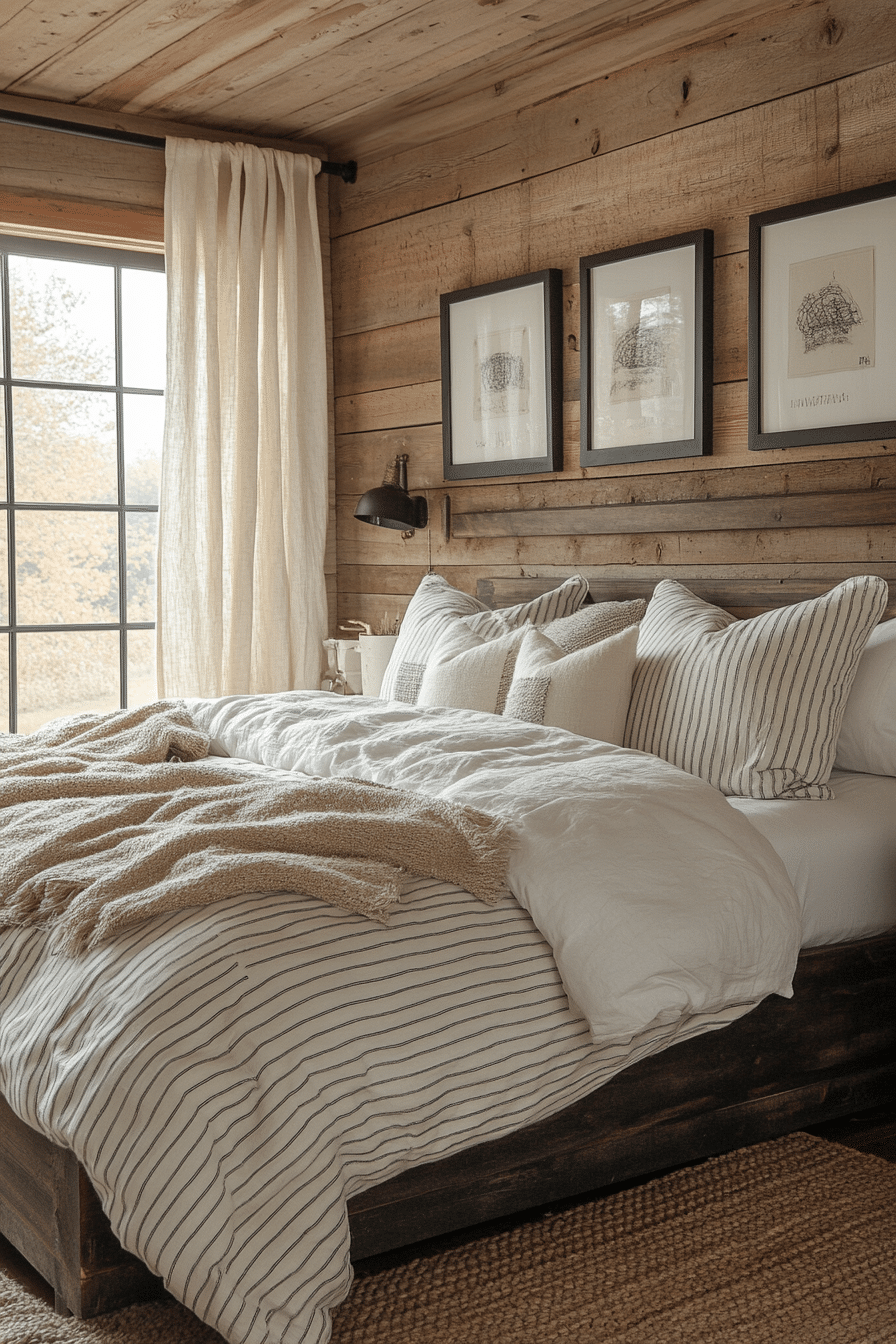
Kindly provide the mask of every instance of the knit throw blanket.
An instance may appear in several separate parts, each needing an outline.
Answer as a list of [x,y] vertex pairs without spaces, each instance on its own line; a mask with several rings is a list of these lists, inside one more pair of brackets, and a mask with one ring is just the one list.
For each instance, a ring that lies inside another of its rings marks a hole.
[[251,892],[286,891],[310,895],[385,924],[408,875],[451,881],[490,904],[501,898],[514,831],[508,822],[469,808],[411,792],[347,778],[287,780],[240,773],[235,768],[197,762],[208,754],[209,740],[179,701],[162,701],[139,709],[59,720],[30,735],[0,735],[0,926],[51,923],[56,948],[74,953],[90,949],[149,916]]

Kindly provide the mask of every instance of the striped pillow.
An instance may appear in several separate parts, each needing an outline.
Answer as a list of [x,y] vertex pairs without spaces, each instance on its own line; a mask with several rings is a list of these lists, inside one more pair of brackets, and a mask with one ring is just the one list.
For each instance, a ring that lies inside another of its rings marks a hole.
[[416,703],[429,660],[436,646],[453,624],[460,620],[475,634],[484,639],[496,638],[525,623],[543,623],[571,613],[580,607],[588,592],[588,582],[580,576],[573,576],[558,587],[529,602],[494,613],[477,599],[454,588],[439,574],[427,574],[422,580],[410,602],[402,622],[397,642],[384,676],[380,691],[380,698]]
[[718,787],[726,795],[760,798],[825,799],[834,796],[827,783],[833,765],[845,704],[863,648],[885,608],[889,592],[885,581],[872,575],[849,579],[821,597],[741,621],[705,602],[674,580],[658,584],[642,623],[624,744],[660,757]]
[[464,619],[465,623],[473,633],[485,638],[493,638],[524,625],[529,624],[540,626],[577,612],[588,595],[589,589],[587,580],[576,574],[557,587],[527,602],[495,611],[488,609]]

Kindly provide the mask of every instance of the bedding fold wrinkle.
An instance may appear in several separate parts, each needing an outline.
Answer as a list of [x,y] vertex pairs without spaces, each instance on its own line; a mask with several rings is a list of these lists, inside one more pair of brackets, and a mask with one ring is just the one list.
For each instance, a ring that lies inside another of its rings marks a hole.
[[286,891],[309,895],[385,924],[407,877],[429,877],[454,883],[489,904],[506,894],[506,871],[516,832],[509,821],[461,805],[385,785],[347,778],[263,779],[204,763],[210,741],[179,702],[161,702],[138,710],[61,721],[24,738],[6,734],[0,744],[0,927],[51,923],[55,949],[74,953],[88,951],[149,916],[254,892]]

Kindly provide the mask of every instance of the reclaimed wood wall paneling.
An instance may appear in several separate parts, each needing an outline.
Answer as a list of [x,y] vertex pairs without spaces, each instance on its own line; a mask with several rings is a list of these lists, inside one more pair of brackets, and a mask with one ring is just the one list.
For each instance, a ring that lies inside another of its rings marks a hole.
[[[821,516],[809,526],[779,523],[734,531],[727,524],[702,532],[682,508],[674,528],[557,538],[541,534],[530,517],[505,536],[444,537],[440,523],[442,499],[450,494],[453,516],[632,503],[651,505],[704,498],[739,499],[893,489],[893,441],[846,443],[756,454],[747,449],[747,229],[749,213],[896,177],[896,30],[882,24],[883,9],[871,0],[852,0],[825,17],[817,5],[795,6],[774,25],[763,19],[728,38],[576,90],[576,98],[597,100],[610,82],[617,121],[632,106],[637,142],[610,123],[596,155],[569,163],[570,126],[557,124],[550,104],[510,123],[431,146],[425,156],[403,155],[388,165],[390,218],[381,192],[363,184],[349,211],[343,186],[334,185],[334,238],[339,618],[377,619],[406,600],[429,565],[468,589],[489,570],[539,573],[669,566],[694,575],[718,569],[732,576],[762,566],[806,567],[833,560],[856,572],[896,561],[893,523],[880,498],[863,518],[858,500],[855,526]],[[579,462],[578,256],[696,227],[715,229],[714,454],[709,458],[580,469]],[[564,271],[564,470],[557,475],[445,484],[442,477],[438,297],[441,292],[542,267],[559,265]],[[408,452],[410,489],[427,493],[432,524],[412,539],[357,524],[352,516],[359,493],[377,483],[396,452]],[[507,132],[506,155],[537,142],[538,173],[510,182],[484,141]],[[680,119],[662,88],[686,61],[703,101]],[[771,60],[752,64],[749,107],[732,77],[760,44]],[[465,197],[443,156],[450,151],[462,168],[466,144],[473,192]],[[658,87],[657,107],[634,96],[642,86]],[[423,183],[412,173],[413,162],[431,165]]]

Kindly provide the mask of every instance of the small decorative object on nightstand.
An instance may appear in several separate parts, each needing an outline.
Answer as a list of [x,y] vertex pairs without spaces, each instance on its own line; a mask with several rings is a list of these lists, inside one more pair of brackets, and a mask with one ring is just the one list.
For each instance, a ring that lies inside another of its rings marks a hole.
[[357,638],[352,639],[324,639],[323,644],[327,659],[327,666],[321,684],[321,689],[342,694],[362,694],[360,647]]
[[397,640],[401,617],[397,616],[393,619],[383,619],[377,632],[366,622],[355,620],[349,621],[340,628],[344,630],[355,629],[361,632],[358,636],[360,651],[362,693],[366,696],[378,696],[386,668]]

